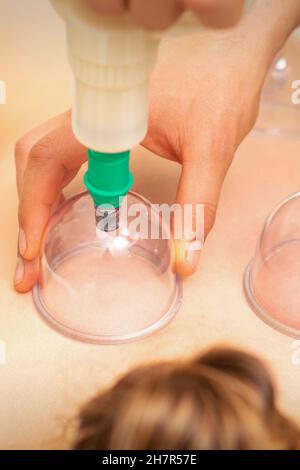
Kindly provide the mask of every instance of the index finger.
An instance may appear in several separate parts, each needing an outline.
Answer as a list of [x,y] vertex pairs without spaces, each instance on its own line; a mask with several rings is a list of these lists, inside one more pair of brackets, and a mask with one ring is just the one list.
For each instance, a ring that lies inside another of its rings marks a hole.
[[31,150],[38,141],[53,130],[63,125],[63,124],[71,121],[71,115],[70,110],[66,112],[61,114],[50,119],[33,129],[28,132],[17,141],[15,147],[16,180],[18,193],[19,197],[20,197],[22,191],[24,179],[24,175],[28,162],[29,155]]

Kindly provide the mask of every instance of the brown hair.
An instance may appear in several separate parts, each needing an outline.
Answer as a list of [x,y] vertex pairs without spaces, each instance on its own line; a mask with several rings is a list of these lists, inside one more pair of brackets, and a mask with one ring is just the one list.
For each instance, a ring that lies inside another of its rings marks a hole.
[[269,374],[264,366],[259,360],[248,354],[230,349],[214,349],[194,360],[153,365],[137,369],[127,374],[108,391],[100,394],[86,405],[80,413],[78,436],[74,445],[74,449],[99,450],[167,449],[172,450],[215,449],[300,449],[300,431],[297,425],[281,414],[276,407],[274,388]]

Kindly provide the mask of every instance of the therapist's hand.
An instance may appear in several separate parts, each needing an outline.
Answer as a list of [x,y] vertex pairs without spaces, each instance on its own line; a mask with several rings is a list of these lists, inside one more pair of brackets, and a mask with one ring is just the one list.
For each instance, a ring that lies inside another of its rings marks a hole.
[[244,0],[87,0],[98,13],[106,15],[119,15],[128,12],[133,16],[137,23],[146,28],[151,29],[162,29],[166,28],[176,21],[178,17],[185,9],[189,9],[199,16],[203,24],[215,27],[229,27],[234,25],[239,19],[244,7]]
[[[151,90],[149,130],[143,145],[157,154],[180,163],[182,168],[176,200],[180,205],[191,204],[193,208],[194,229],[196,225],[196,204],[204,204],[204,238],[206,238],[214,223],[220,192],[224,178],[239,145],[252,128],[256,120],[262,87],[268,67],[267,54],[258,55],[255,43],[248,43],[241,30],[234,31],[203,33],[185,38],[173,39],[165,43],[162,48],[159,62],[152,77]],[[195,249],[194,240],[187,237],[182,240],[175,240],[177,273],[188,275],[194,272],[197,266],[201,251]]]
[[[190,203],[195,207],[196,203],[205,203],[205,236],[213,225],[221,186],[236,149],[255,121],[263,78],[267,67],[263,60],[258,60],[251,48],[246,48],[239,33],[224,32],[193,36],[185,39],[172,39],[163,46],[157,66],[152,77],[149,131],[142,145],[168,159],[177,161],[183,166],[176,201],[181,204]],[[18,291],[24,292],[30,289],[37,279],[39,266],[39,256],[41,239],[46,223],[62,197],[62,190],[74,177],[86,159],[86,149],[76,141],[71,129],[70,116],[68,112],[49,121],[21,138],[16,146],[17,184],[20,198],[19,215],[20,230],[19,239],[19,257],[16,271],[15,286]],[[191,274],[196,268],[200,250],[191,250],[193,239],[176,241],[176,270],[184,275]]]

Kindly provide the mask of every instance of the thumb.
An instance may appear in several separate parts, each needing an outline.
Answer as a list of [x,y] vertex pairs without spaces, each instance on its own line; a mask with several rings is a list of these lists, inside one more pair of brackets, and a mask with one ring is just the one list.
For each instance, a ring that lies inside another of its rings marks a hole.
[[76,174],[80,167],[86,159],[86,149],[78,143],[73,135],[70,124],[66,123],[47,134],[34,145],[30,152],[27,167],[24,176],[23,186],[20,200],[19,211],[20,232],[19,245],[20,253],[23,258],[28,261],[32,260],[38,256],[42,234],[57,200],[60,196],[62,190]]
[[[183,162],[182,171],[177,193],[176,201],[181,207],[181,213],[184,217],[185,221],[180,224],[185,227],[180,240],[175,235],[176,229],[174,220],[173,232],[175,240],[176,270],[180,275],[187,276],[195,272],[199,261],[201,251],[204,241],[214,224],[217,206],[221,187],[227,170],[221,164],[218,158],[216,164],[208,159],[199,162],[199,157],[193,161]],[[190,228],[186,227],[186,221],[191,219]],[[188,218],[187,213],[190,215]]]

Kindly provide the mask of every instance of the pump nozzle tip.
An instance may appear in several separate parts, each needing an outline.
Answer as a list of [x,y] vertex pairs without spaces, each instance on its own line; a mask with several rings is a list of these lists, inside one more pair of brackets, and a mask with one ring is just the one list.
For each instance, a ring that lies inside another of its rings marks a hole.
[[119,227],[119,208],[106,208],[102,206],[96,206],[95,209],[95,213],[96,225],[97,229],[105,232],[109,232],[117,230]]

